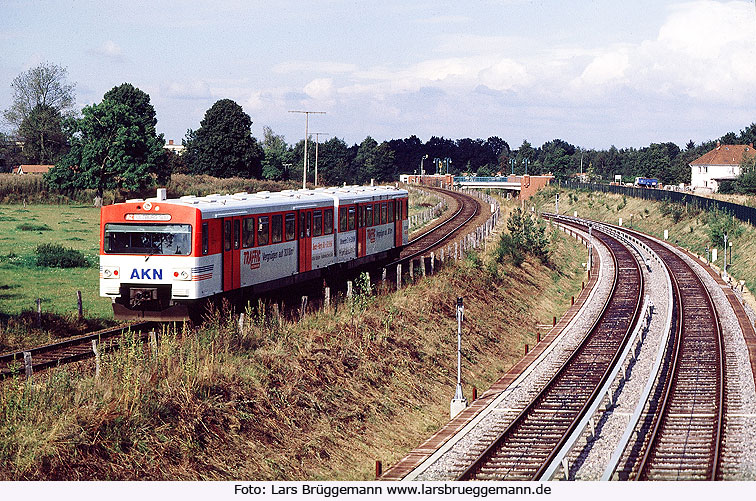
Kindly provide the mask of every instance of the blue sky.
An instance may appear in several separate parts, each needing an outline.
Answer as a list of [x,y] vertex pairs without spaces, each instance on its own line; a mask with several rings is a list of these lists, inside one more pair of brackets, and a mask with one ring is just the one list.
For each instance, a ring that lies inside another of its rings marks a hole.
[[310,132],[324,132],[353,144],[369,135],[380,140],[418,135],[424,141],[434,135],[451,138],[500,136],[516,148],[526,139],[536,146],[556,137],[587,148],[645,146],[652,142],[702,142],[756,122],[756,8],[754,1],[695,1],[632,0],[571,1],[484,0],[467,2],[427,1],[214,1],[150,2],[0,0],[0,109],[8,108],[12,96],[11,81],[21,72],[45,61],[67,67],[80,106],[100,101],[107,90],[126,81],[149,93],[158,115],[158,130],[179,143],[189,128],[196,129],[206,110],[219,98],[235,99],[253,119],[253,134],[260,139],[265,125],[292,143],[304,136],[304,117],[288,110],[326,111],[310,118]]

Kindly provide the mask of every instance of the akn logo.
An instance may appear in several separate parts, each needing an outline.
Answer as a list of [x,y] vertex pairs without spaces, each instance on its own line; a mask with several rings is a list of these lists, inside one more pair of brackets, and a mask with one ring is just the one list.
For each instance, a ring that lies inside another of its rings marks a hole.
[[372,243],[375,243],[376,237],[376,230],[374,229],[368,229],[367,232],[367,236],[368,240]]
[[130,279],[143,280],[162,280],[162,269],[133,269],[130,276]]
[[244,254],[243,261],[245,265],[249,265],[250,269],[258,269],[260,266],[260,249],[256,249],[251,251],[245,251]]

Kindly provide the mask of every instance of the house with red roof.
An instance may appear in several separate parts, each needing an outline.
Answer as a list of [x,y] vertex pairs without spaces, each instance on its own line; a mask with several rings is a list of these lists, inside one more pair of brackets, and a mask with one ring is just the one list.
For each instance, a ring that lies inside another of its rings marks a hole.
[[15,172],[15,173],[20,175],[27,174],[46,174],[55,165],[19,165]]
[[752,144],[746,145],[721,145],[718,140],[716,148],[689,163],[691,170],[691,188],[695,191],[717,192],[719,188],[719,182],[723,180],[732,180],[740,176],[740,166],[743,161],[752,159],[756,154]]

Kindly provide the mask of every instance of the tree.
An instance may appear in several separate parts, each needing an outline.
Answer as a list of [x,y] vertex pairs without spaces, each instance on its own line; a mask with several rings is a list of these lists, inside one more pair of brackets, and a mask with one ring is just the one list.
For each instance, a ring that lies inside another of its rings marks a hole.
[[22,156],[21,149],[14,138],[1,132],[0,133],[0,172],[9,172],[16,166],[22,163]]
[[6,120],[16,127],[20,126],[23,121],[28,117],[36,106],[42,105],[51,107],[58,111],[63,117],[72,116],[75,102],[75,84],[66,83],[67,69],[58,65],[43,63],[38,66],[18,75],[13,81],[11,85],[13,89],[13,100],[11,106],[3,112]]
[[136,121],[145,131],[150,127],[154,128],[157,123],[156,113],[152,105],[148,94],[128,83],[124,83],[111,89],[103,95],[103,100],[107,100],[126,105],[136,117]]
[[21,123],[18,133],[19,138],[24,142],[22,150],[25,161],[32,164],[53,164],[58,161],[67,148],[67,142],[62,126],[62,117],[58,110],[48,105],[41,104],[36,106],[31,112]]
[[354,163],[357,170],[351,179],[359,184],[368,183],[372,179],[385,179],[389,178],[385,174],[393,171],[393,152],[386,141],[379,145],[372,137],[368,136],[360,145]]
[[264,138],[262,144],[262,148],[264,155],[262,162],[262,177],[266,179],[277,180],[289,180],[291,175],[291,167],[293,163],[292,153],[283,136],[274,134],[270,127],[266,126],[263,129]]
[[112,99],[104,99],[101,103],[85,107],[81,118],[72,122],[70,139],[71,149],[45,177],[52,186],[65,190],[78,189],[94,189],[101,198],[105,190],[120,189],[135,191],[166,182],[170,174],[169,163],[162,135],[157,135],[153,125],[147,125],[143,116],[139,117],[131,106]]
[[237,103],[229,99],[223,99],[218,101],[208,110],[196,131],[188,130],[187,135],[185,156],[189,170],[194,173],[225,177],[239,176],[257,178],[261,178],[263,151],[251,133],[252,120]]
[[324,184],[336,185],[340,185],[346,182],[354,182],[350,174],[350,166],[353,159],[350,150],[344,140],[334,137],[321,144],[319,150],[319,176],[322,177]]

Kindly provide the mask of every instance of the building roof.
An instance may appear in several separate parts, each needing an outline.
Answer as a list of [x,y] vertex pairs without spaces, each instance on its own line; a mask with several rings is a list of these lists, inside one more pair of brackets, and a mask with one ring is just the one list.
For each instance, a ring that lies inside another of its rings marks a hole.
[[19,174],[23,173],[32,174],[30,173],[39,174],[44,174],[48,172],[55,165],[37,165],[28,164],[24,165],[19,165],[17,171]]
[[753,158],[756,154],[753,145],[722,145],[718,144],[717,147],[691,162],[688,164],[692,166],[717,165],[739,165],[744,158]]

